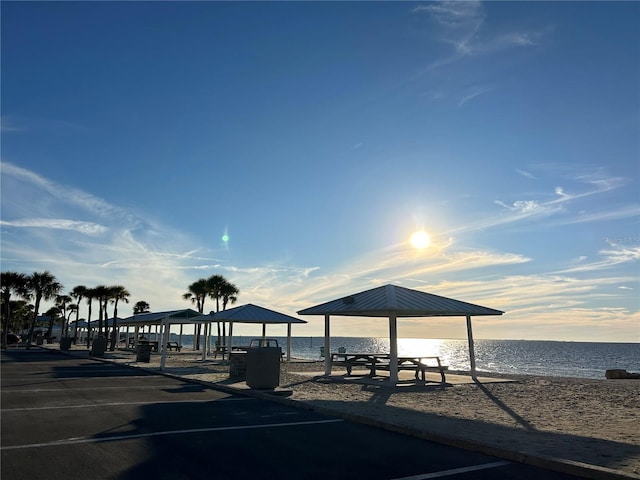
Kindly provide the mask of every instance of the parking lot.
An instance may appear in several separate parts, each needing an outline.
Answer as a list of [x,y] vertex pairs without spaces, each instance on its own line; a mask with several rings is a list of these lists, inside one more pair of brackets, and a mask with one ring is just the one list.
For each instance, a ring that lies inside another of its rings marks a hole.
[[419,479],[440,478],[463,479],[567,479],[571,477],[350,422],[267,400],[222,392],[213,388],[136,369],[41,349],[13,348],[2,352],[1,428],[2,478],[16,480],[59,479],[132,479],[149,478],[172,479],[210,478],[221,479],[266,478],[289,479]]

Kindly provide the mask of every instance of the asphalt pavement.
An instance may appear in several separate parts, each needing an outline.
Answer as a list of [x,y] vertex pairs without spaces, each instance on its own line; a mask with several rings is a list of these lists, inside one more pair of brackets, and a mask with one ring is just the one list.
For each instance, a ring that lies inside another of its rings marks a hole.
[[364,425],[266,399],[218,390],[213,387],[123,366],[38,348],[2,350],[1,377],[1,478],[10,480],[173,479],[385,479],[421,480],[433,478],[462,479],[534,479],[565,480],[577,478]]

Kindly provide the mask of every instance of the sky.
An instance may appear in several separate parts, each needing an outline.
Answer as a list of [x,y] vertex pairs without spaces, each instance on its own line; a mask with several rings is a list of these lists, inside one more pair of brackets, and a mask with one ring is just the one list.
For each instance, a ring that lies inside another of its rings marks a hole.
[[[640,342],[640,2],[19,2],[3,1],[1,7],[1,271],[51,271],[69,292],[74,286],[123,285],[130,291],[130,304],[119,306],[119,316],[129,316],[136,301],[146,301],[154,312],[194,307],[181,297],[196,280],[220,273],[241,290],[236,305],[252,303],[295,316],[298,310],[389,283],[503,310],[505,315],[474,319],[475,338]],[[400,337],[466,338],[464,318],[399,319]],[[336,317],[332,322],[332,336],[389,336],[385,319]],[[310,323],[293,329],[294,336],[323,335],[323,317],[303,317]],[[417,248],[408,240],[417,231],[427,232],[430,244]],[[209,299],[204,312],[216,309]]]

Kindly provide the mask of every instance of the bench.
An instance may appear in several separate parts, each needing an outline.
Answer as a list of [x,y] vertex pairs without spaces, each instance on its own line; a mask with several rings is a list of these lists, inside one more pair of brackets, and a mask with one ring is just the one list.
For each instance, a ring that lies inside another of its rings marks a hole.
[[181,351],[182,345],[180,345],[176,342],[167,342],[167,348],[169,351],[174,350],[178,351],[179,352]]
[[347,375],[351,375],[354,366],[361,366],[368,367],[370,364],[370,362],[365,360],[334,360],[331,365],[340,366],[344,366],[346,369]]
[[[448,366],[442,365],[440,361],[439,357],[423,357],[419,359],[408,359],[398,358],[398,371],[403,370],[411,370],[415,372],[415,379],[417,380],[426,381],[426,371],[431,371],[440,373],[442,387],[444,388],[446,381],[446,377],[445,372],[448,371]],[[375,375],[375,369],[390,371],[390,364],[385,362],[386,363],[377,363],[371,366],[371,375]],[[437,365],[428,365],[421,360],[432,359],[436,360]]]

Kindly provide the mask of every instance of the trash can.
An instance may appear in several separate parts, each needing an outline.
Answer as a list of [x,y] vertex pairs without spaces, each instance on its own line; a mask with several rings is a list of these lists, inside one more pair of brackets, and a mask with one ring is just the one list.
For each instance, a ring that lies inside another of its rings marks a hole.
[[36,344],[39,345],[43,345],[44,341],[42,334],[38,334],[36,337]]
[[103,357],[106,350],[107,339],[103,336],[97,336],[99,337],[94,337],[91,344],[90,356]]
[[273,389],[279,386],[280,374],[281,348],[279,347],[276,339],[253,339],[247,351],[246,382],[250,388],[259,389]]
[[141,362],[150,363],[151,351],[152,348],[150,344],[146,343],[138,343],[136,350],[136,361]]
[[229,374],[230,378],[242,380],[246,379],[247,359],[247,351],[234,351],[230,353],[229,361],[230,359],[230,367]]
[[69,350],[71,346],[72,341],[72,337],[66,336],[62,336],[60,342],[60,349],[63,350]]

